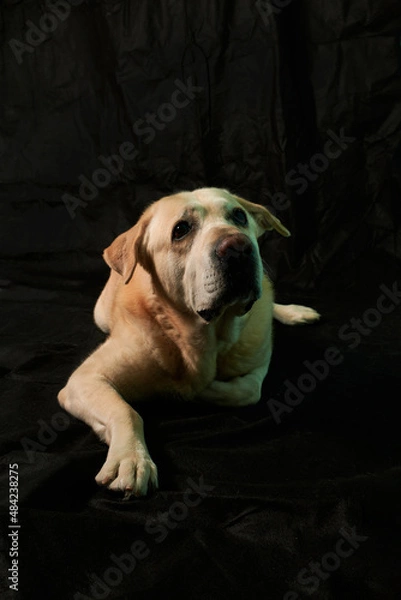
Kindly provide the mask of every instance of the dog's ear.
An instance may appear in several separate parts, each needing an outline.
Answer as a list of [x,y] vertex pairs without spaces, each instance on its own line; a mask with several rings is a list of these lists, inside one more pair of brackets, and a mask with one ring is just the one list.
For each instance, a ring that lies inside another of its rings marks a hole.
[[234,196],[244,209],[253,216],[258,226],[258,233],[257,231],[258,238],[265,231],[274,229],[279,233],[285,237],[289,237],[291,234],[287,228],[282,224],[280,220],[271,213],[268,209],[261,205],[253,203],[237,196]]
[[135,226],[128,231],[121,234],[113,241],[111,245],[104,250],[103,257],[108,266],[122,276],[126,285],[131,280],[141,253],[144,235],[149,221],[141,218]]

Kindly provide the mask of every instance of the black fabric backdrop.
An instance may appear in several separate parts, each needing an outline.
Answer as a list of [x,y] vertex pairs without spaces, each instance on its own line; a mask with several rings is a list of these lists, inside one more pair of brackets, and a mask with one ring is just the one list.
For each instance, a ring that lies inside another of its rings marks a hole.
[[[0,148],[1,390],[2,598],[47,599],[111,598],[276,599],[399,599],[401,592],[401,445],[399,433],[401,301],[399,297],[401,132],[400,0],[362,0],[180,1],[122,0],[41,2],[4,0],[0,8],[1,61]],[[275,327],[275,350],[262,401],[253,408],[224,410],[201,405],[141,404],[148,444],[160,473],[160,490],[149,498],[126,501],[95,485],[94,477],[105,458],[106,448],[88,427],[63,413],[55,397],[73,369],[103,338],[93,324],[92,309],[108,273],[100,254],[116,235],[132,225],[145,205],[167,193],[208,185],[224,187],[269,207],[293,233],[289,240],[270,233],[261,240],[261,252],[281,301],[309,303],[323,314],[320,324],[305,328]],[[19,529],[13,529],[9,509],[9,465],[17,463],[19,478]],[[18,593],[10,589],[11,552],[18,542]],[[324,365],[321,360],[336,356],[336,364]]]

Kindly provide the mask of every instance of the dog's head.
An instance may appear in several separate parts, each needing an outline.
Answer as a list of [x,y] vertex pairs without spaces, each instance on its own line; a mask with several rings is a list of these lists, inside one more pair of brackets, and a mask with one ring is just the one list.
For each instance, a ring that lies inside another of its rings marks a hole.
[[220,315],[228,307],[233,307],[236,314],[245,314],[261,294],[261,285],[263,272],[262,263],[258,248],[257,239],[264,231],[274,229],[284,236],[290,236],[289,231],[265,207],[252,203],[221,189],[213,188],[204,188],[190,192],[184,192],[161,199],[150,206],[133,228],[119,236],[103,253],[107,264],[122,276],[128,285],[138,262],[150,273],[159,294],[164,294],[179,311],[197,313],[204,321],[209,322]]

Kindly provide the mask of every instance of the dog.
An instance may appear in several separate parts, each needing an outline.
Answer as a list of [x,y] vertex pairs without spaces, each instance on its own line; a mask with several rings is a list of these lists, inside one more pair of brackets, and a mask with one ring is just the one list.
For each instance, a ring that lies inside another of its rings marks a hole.
[[319,314],[310,307],[274,304],[272,284],[264,272],[257,240],[265,231],[274,230],[286,238],[291,232],[264,207],[217,188],[202,188],[165,197],[153,203],[145,210],[135,226],[118,236],[104,252],[104,260],[111,269],[110,276],[95,306],[94,317],[97,326],[109,336],[75,371],[58,395],[60,406],[88,424],[109,447],[107,458],[96,478],[97,483],[130,496],[142,496],[158,486],[157,469],[146,446],[142,419],[129,402],[157,395],[178,397],[184,400],[204,401],[227,407],[239,407],[254,404],[260,399],[262,384],[268,370],[272,351],[272,317],[286,324],[310,323],[319,319]]

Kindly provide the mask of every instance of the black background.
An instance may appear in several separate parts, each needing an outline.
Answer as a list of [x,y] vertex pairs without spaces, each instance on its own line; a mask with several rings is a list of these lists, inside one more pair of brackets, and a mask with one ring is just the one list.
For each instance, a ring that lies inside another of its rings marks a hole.
[[[386,299],[386,315],[376,308],[384,288],[396,287],[401,255],[400,217],[401,127],[400,33],[401,11],[399,0],[308,0],[287,2],[152,0],[79,2],[52,12],[44,2],[3,0],[0,9],[1,60],[0,151],[1,404],[2,576],[8,568],[8,464],[19,464],[19,595],[11,591],[4,576],[2,597],[69,599],[86,597],[229,599],[234,598],[399,599],[401,591],[400,442],[399,432],[401,311],[399,301]],[[269,207],[293,233],[290,239],[267,233],[260,248],[280,301],[310,304],[324,316],[316,326],[297,328],[275,325],[275,351],[261,402],[255,407],[232,410],[158,403],[141,406],[149,449],[160,471],[160,491],[148,498],[126,501],[96,486],[94,477],[105,458],[106,448],[87,426],[65,415],[55,397],[74,368],[104,338],[92,322],[92,308],[108,274],[100,254],[115,236],[132,225],[145,205],[167,193],[210,185],[223,187]],[[271,398],[284,403],[287,380],[295,384],[308,370],[303,361],[319,361],[333,345],[343,357],[278,424],[271,411]],[[138,151],[94,198],[71,213],[66,207],[65,193],[79,198],[80,175],[89,179],[126,141]],[[199,87],[185,107],[146,136],[138,128],[147,113],[173,114],[161,105],[170,102],[178,81]],[[95,579],[111,577],[112,557],[126,554],[137,539],[145,543],[149,553],[128,573],[117,572],[118,585],[90,589]],[[341,558],[333,571],[323,570],[314,589],[304,582],[313,562],[328,565],[345,530],[363,538],[350,556]],[[333,134],[347,139],[336,158],[316,160]],[[205,497],[187,494],[190,481],[207,485]],[[299,163],[310,165],[312,176],[299,183]],[[355,334],[351,319],[362,319],[363,333]],[[195,507],[182,504],[188,498],[200,500]],[[161,524],[170,510],[169,526]]]

